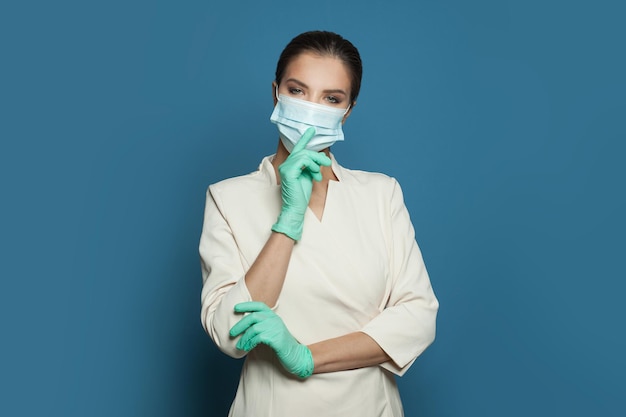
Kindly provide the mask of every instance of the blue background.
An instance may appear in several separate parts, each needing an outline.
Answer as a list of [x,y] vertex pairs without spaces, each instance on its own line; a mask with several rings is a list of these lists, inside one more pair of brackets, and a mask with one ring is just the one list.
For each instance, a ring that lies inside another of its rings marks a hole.
[[277,133],[269,118],[272,108],[271,83],[279,52],[294,35],[310,29],[336,30],[361,50],[365,68],[361,97],[345,127],[346,141],[333,147],[338,160],[347,167],[384,172],[400,180],[440,305],[437,340],[399,382],[407,416],[623,416],[626,411],[624,273],[626,62],[623,2],[615,1],[261,1],[127,1],[3,2],[0,8],[0,66],[1,296],[0,416],[225,416],[235,390],[240,364],[217,351],[201,328],[199,316],[201,280],[197,250],[206,188],[210,183],[254,170],[263,156],[275,152]]

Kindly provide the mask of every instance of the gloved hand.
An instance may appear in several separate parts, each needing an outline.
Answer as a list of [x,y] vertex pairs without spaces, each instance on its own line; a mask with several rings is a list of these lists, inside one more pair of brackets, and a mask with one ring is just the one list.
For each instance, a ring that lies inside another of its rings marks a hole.
[[250,351],[260,343],[266,344],[274,350],[285,369],[301,378],[308,378],[313,372],[314,364],[311,352],[308,347],[299,343],[289,332],[281,318],[264,303],[252,301],[237,304],[234,308],[235,312],[242,313],[249,313],[231,328],[230,335],[234,337],[243,333],[236,346],[240,350]]
[[273,226],[272,230],[286,235],[296,241],[301,238],[305,213],[311,196],[313,181],[321,181],[322,177],[319,166],[331,166],[331,160],[322,152],[317,152],[306,149],[306,145],[315,134],[315,128],[309,127],[294,147],[291,153],[278,169],[281,181],[282,209],[277,221]]

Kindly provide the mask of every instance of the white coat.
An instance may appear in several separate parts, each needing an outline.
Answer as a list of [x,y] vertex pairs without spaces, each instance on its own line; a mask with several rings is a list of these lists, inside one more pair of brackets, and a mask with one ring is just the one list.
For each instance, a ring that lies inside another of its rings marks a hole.
[[[438,307],[399,185],[396,180],[382,174],[351,170],[342,167],[332,158],[332,168],[339,181],[329,181],[325,207],[321,222],[309,208],[305,216],[303,236],[295,245],[279,300],[274,309],[297,340],[306,345],[358,331],[364,332],[374,339],[392,360],[372,367],[314,375],[304,381],[286,372],[271,349],[262,344],[247,354],[235,398],[229,415],[234,417],[381,416],[398,417],[404,415],[393,373],[401,376],[434,339],[436,314]],[[270,157],[265,157],[256,172],[210,185],[208,190],[200,250],[203,278],[201,321],[205,329],[220,350],[235,358],[246,355],[235,347],[237,339],[229,337],[229,329],[243,317],[233,312],[233,305],[251,299],[243,278],[268,239],[281,208],[280,189]]]

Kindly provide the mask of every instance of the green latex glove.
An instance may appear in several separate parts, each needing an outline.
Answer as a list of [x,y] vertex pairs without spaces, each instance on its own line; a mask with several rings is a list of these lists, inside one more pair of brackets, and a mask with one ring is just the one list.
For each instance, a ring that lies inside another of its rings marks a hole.
[[302,234],[304,218],[309,202],[312,190],[313,181],[322,181],[321,166],[331,166],[331,160],[322,152],[306,150],[306,145],[315,134],[315,128],[310,127],[302,136],[285,161],[280,165],[278,170],[280,175],[281,184],[282,208],[277,221],[273,226],[272,230],[286,235],[296,241],[300,239]]
[[307,378],[313,373],[314,365],[312,355],[308,347],[299,343],[289,332],[281,318],[264,303],[252,301],[236,304],[234,310],[238,313],[249,313],[231,328],[230,335],[235,337],[243,333],[236,346],[241,350],[250,351],[260,343],[266,344],[274,350],[285,369],[301,378]]

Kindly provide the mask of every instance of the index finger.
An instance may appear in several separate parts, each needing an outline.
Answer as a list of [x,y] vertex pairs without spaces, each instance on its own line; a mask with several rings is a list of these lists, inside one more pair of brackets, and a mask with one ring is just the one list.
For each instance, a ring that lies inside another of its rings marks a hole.
[[239,303],[234,306],[234,312],[239,313],[265,311],[271,310],[265,303],[258,301],[248,301]]
[[305,148],[308,143],[315,134],[316,133],[315,128],[311,126],[305,132],[301,137],[294,147],[292,151],[292,153],[297,152]]
[[252,314],[247,315],[239,321],[230,329],[229,333],[231,337],[235,337],[245,332],[252,326],[256,324],[263,319],[255,313],[250,313]]

